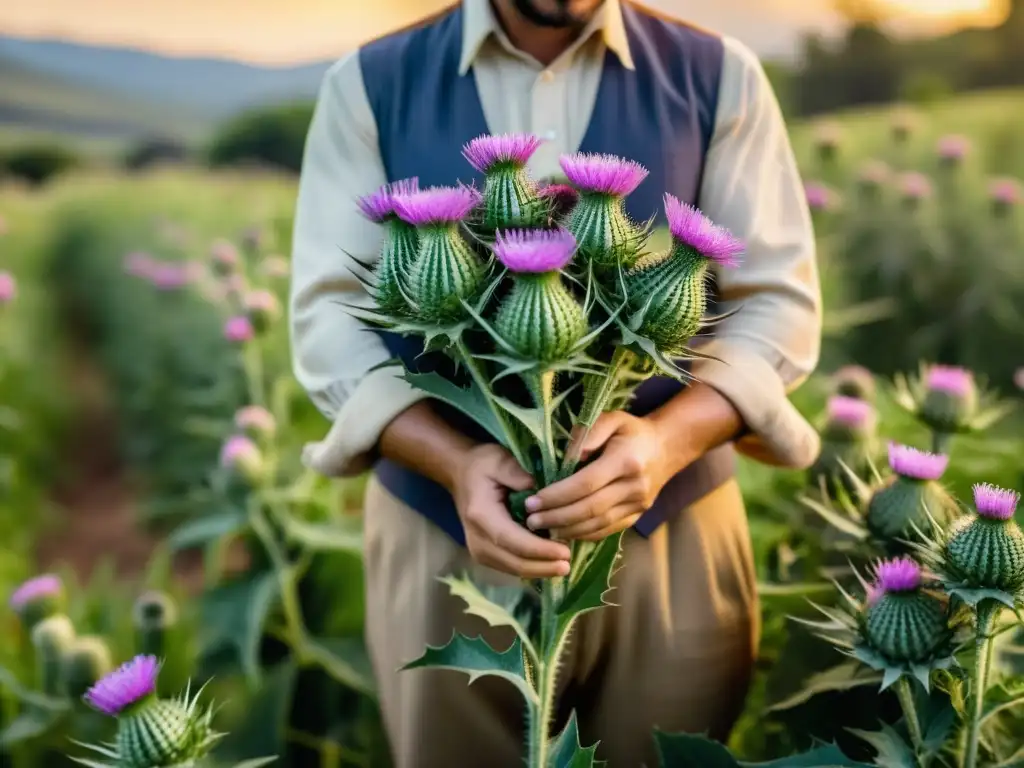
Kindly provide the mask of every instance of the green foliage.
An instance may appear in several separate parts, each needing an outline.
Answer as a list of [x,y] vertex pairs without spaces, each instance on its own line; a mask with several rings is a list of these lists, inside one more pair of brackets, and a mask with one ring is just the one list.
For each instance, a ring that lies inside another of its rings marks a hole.
[[43,185],[59,175],[65,173],[79,165],[80,161],[77,155],[67,147],[57,144],[44,144],[40,143],[5,150],[0,157],[0,177],[6,175],[23,181],[31,185]]
[[241,115],[222,127],[213,140],[208,150],[208,160],[213,167],[239,165],[260,165],[297,173],[301,167],[305,138],[312,116],[313,108],[312,104],[297,104],[257,110]]

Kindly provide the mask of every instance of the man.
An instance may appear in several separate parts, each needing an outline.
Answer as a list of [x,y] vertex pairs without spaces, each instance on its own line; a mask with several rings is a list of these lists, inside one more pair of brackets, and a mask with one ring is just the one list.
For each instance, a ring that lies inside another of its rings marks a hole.
[[[585,745],[600,740],[599,756],[614,767],[656,765],[651,730],[706,732],[725,738],[742,705],[758,639],[758,615],[751,551],[742,500],[732,472],[732,444],[767,463],[807,467],[817,454],[817,436],[785,398],[817,365],[821,317],[813,238],[804,196],[778,105],[757,59],[738,42],[695,29],[620,0],[465,0],[442,14],[372,43],[336,64],[325,78],[306,148],[295,229],[292,328],[296,376],[334,425],[323,442],[307,447],[305,462],[327,475],[349,476],[375,465],[365,502],[367,630],[384,716],[398,768],[498,768],[521,765],[522,705],[514,688],[492,678],[467,686],[465,676],[439,670],[395,671],[430,644],[444,644],[454,629],[506,644],[509,637],[466,615],[436,577],[467,571],[481,583],[500,584],[567,573],[570,538],[596,538],[627,529],[614,597],[617,606],[585,616],[575,633],[559,683],[564,713],[576,709]],[[507,492],[531,488],[531,478],[498,446],[478,442],[450,425],[442,411],[380,364],[393,356],[387,340],[364,330],[340,305],[365,298],[348,255],[372,259],[382,234],[358,215],[354,199],[398,179],[417,175],[424,186],[475,179],[458,150],[477,134],[526,131],[546,140],[529,164],[536,179],[559,175],[558,155],[579,150],[614,153],[644,162],[652,174],[628,200],[632,216],[644,219],[654,213],[665,190],[675,193],[748,242],[743,266],[717,276],[719,310],[742,307],[715,330],[693,372],[701,382],[680,391],[661,380],[661,395],[629,412],[604,415],[584,448],[597,458],[573,477],[533,494],[528,528],[554,533],[550,540],[512,522],[505,505]]]

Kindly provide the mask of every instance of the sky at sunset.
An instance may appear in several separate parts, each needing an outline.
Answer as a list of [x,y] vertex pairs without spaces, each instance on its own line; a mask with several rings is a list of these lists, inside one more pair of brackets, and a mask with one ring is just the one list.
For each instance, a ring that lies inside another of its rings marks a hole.
[[[295,63],[337,55],[382,32],[449,4],[452,0],[140,0],[0,0],[0,34],[61,39],[148,48],[170,54],[227,56],[271,64]],[[761,52],[777,54],[792,48],[800,28],[830,29],[835,24],[831,0],[645,0],[647,4],[742,39]],[[947,18],[956,14],[983,15],[995,0],[880,0],[890,6],[922,20]]]

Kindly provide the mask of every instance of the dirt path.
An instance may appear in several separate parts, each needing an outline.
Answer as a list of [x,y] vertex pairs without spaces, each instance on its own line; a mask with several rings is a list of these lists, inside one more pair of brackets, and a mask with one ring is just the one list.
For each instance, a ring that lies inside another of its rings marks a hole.
[[[59,510],[57,519],[38,544],[37,556],[41,568],[46,569],[62,563],[71,565],[84,581],[105,558],[112,558],[118,577],[129,579],[144,571],[157,541],[137,526],[136,492],[118,455],[117,417],[101,370],[79,344],[68,350],[65,377],[74,383],[76,420],[68,434],[64,460],[66,464],[63,483],[55,489],[53,499]],[[198,557],[182,556],[175,562],[175,571],[188,588],[197,589],[201,585],[202,573]]]

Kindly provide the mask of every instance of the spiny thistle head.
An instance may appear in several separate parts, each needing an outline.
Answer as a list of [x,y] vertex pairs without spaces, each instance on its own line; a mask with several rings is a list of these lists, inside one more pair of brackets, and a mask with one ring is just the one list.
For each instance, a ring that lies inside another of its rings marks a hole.
[[975,516],[968,516],[956,521],[948,533],[944,548],[945,564],[950,574],[972,588],[999,590],[1014,594],[1024,588],[1024,533],[1013,519],[1020,496],[1018,492],[986,484],[974,485]]
[[860,168],[857,175],[858,184],[865,193],[874,193],[891,178],[892,172],[889,166],[883,161],[877,159],[873,159],[864,163]]
[[381,223],[391,218],[397,218],[395,201],[398,197],[407,196],[420,190],[417,176],[384,185],[374,192],[358,199],[357,204],[362,214],[369,220],[376,223]]
[[224,337],[230,342],[235,343],[243,343],[252,340],[255,336],[255,330],[249,317],[240,315],[228,318],[225,322],[223,330]]
[[948,463],[948,457],[924,452],[907,446],[890,443],[888,452],[889,464],[895,474],[873,493],[868,503],[865,523],[873,535],[890,549],[897,552],[905,548],[901,541],[917,539],[917,531],[927,535],[932,531],[932,518],[941,524],[956,514],[954,501],[937,481],[942,475]]
[[250,405],[239,409],[234,416],[234,423],[237,429],[253,438],[268,439],[275,435],[277,426],[275,418],[264,406]]
[[0,271],[0,307],[10,303],[17,297],[17,283],[15,278],[9,271]]
[[173,598],[165,592],[158,590],[149,590],[138,597],[133,606],[132,616],[133,622],[137,629],[144,630],[158,629],[165,630],[175,625],[178,619],[178,612],[177,605]]
[[399,197],[394,199],[394,209],[398,216],[407,223],[417,227],[442,226],[459,223],[479,204],[482,198],[480,193],[472,187],[461,186],[457,187],[432,187]]
[[950,134],[940,138],[937,143],[936,148],[936,153],[939,159],[943,164],[952,165],[959,165],[969,154],[972,148],[971,140],[964,135]]
[[507,133],[498,135],[482,135],[472,140],[463,147],[463,155],[470,164],[481,173],[489,173],[495,170],[496,166],[507,166],[517,169],[523,169],[542,142],[537,136],[527,133]]
[[871,436],[874,432],[877,420],[875,409],[870,403],[860,399],[839,395],[829,397],[826,407],[827,419],[823,435],[824,439],[831,442],[857,442]]
[[689,246],[677,246],[665,253],[644,255],[625,276],[627,299],[632,312],[643,312],[636,332],[652,341],[658,350],[669,355],[683,353],[690,340],[699,332],[707,305],[707,282],[709,261]]
[[64,614],[54,614],[42,620],[36,624],[31,633],[31,641],[37,652],[45,656],[61,657],[74,640],[76,636],[76,630],[70,618]]
[[264,476],[266,468],[263,456],[257,445],[246,436],[236,435],[231,437],[223,444],[220,455],[220,463],[223,468],[231,471],[253,484],[258,483]]
[[649,174],[648,170],[638,163],[614,155],[585,153],[580,152],[570,155],[563,155],[560,159],[560,164],[569,182],[584,194],[595,194],[621,198],[625,197],[632,193]]
[[572,234],[563,228],[555,230],[508,230],[499,234],[493,248],[495,256],[501,264],[514,273],[533,273],[538,274],[562,270],[571,262],[577,244]]
[[40,621],[52,615],[63,612],[66,604],[66,596],[63,583],[59,577],[53,574],[45,574],[33,578],[21,584],[11,595],[9,601],[10,606],[19,617],[24,627],[30,631]]
[[211,265],[215,273],[222,275],[232,274],[239,269],[241,262],[241,258],[237,248],[230,242],[224,239],[221,239],[214,242],[211,247],[210,254]]
[[838,204],[838,195],[829,187],[822,182],[808,181],[804,185],[806,200],[809,208],[814,212],[826,212],[834,210]]
[[831,377],[832,388],[836,395],[859,399],[871,403],[875,402],[877,388],[874,376],[868,369],[858,365],[846,365],[838,369]]
[[275,321],[281,317],[282,312],[280,303],[275,295],[270,291],[261,289],[248,292],[245,296],[243,301],[246,312],[256,333],[261,334],[266,333]]
[[523,358],[544,363],[557,362],[569,355],[588,331],[588,322],[582,307],[566,288],[559,273],[571,260],[575,247],[574,237],[566,230],[519,230],[500,233],[494,247],[495,257],[516,276],[513,288],[501,303],[495,321],[495,329],[499,336]]
[[899,191],[905,204],[913,208],[922,201],[932,197],[933,189],[930,179],[920,172],[911,171],[900,174],[897,181]]
[[917,414],[921,421],[937,432],[947,434],[955,433],[966,428],[978,410],[979,396],[972,373],[968,370],[960,367],[940,365],[933,365],[927,372],[925,377],[923,398],[917,408]]
[[941,478],[948,464],[949,457],[945,455],[930,453],[908,446],[890,442],[888,446],[888,458],[890,469],[901,477],[914,480],[925,481],[935,481]]
[[548,184],[539,188],[538,195],[543,202],[548,206],[550,221],[557,222],[570,215],[579,199],[579,194],[575,188],[567,184]]
[[879,563],[876,567],[876,582],[869,591],[864,624],[865,637],[869,645],[892,662],[913,664],[925,662],[945,646],[951,636],[948,618],[948,605],[939,597],[922,591],[922,574],[919,566],[908,557]]
[[61,675],[64,691],[74,700],[82,699],[101,680],[113,671],[113,663],[109,647],[105,640],[96,636],[84,636],[75,639],[64,653],[61,664]]
[[738,267],[745,246],[742,240],[732,235],[727,229],[715,225],[695,207],[682,202],[667,192],[664,197],[665,209],[675,248],[688,249],[711,261],[726,267]]
[[99,680],[87,692],[84,697],[87,704],[100,712],[109,716],[118,716],[129,708],[142,702],[155,694],[160,665],[156,657],[140,655],[125,663]]

